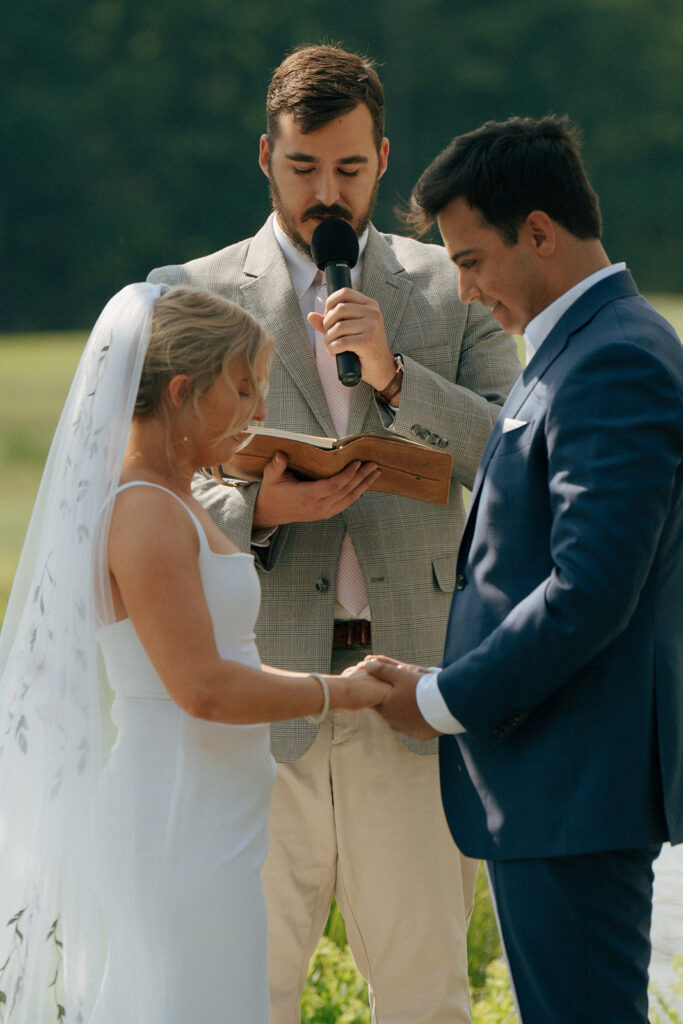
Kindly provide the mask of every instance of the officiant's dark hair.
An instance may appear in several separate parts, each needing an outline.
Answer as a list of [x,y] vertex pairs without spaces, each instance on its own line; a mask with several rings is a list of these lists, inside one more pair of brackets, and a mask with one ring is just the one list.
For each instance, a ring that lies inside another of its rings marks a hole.
[[452,201],[461,198],[480,213],[486,223],[497,230],[507,245],[517,244],[519,228],[532,210],[541,210],[572,235],[581,239],[601,238],[602,226],[598,197],[589,182],[580,158],[580,135],[576,126],[571,126],[567,116],[549,115],[540,119],[515,117],[503,122],[488,122],[476,130],[456,137],[420,176],[413,190],[405,219],[418,236],[424,234],[434,222],[439,213]]
[[366,105],[372,117],[374,141],[379,153],[384,135],[385,121],[384,91],[372,59],[327,44],[298,47],[285,58],[273,74],[268,90],[266,107],[267,133],[271,147],[279,135],[279,115],[290,114],[298,127],[305,135],[318,130],[333,120],[350,112],[361,103]]

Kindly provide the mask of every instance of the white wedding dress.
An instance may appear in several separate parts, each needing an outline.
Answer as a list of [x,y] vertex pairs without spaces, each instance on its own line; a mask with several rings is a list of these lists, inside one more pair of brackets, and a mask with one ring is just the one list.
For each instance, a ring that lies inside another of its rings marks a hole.
[[[114,696],[112,716],[118,735],[103,775],[97,814],[104,869],[98,885],[103,908],[108,950],[107,968],[92,1024],[265,1024],[268,1020],[267,959],[267,926],[259,873],[267,851],[267,821],[276,766],[269,752],[268,725],[233,726],[194,719],[172,701],[127,619],[100,629],[97,636]],[[201,576],[221,657],[259,667],[253,629],[259,606],[259,585],[251,555],[214,553],[196,516],[182,503],[198,528]]]

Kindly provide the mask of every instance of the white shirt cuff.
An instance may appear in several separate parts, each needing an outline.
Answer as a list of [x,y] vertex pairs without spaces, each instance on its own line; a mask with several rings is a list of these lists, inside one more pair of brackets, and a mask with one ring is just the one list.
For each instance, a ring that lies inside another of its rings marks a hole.
[[269,547],[271,539],[277,530],[277,526],[269,528],[257,528],[252,531],[251,540],[251,545],[261,547]]
[[452,734],[462,733],[466,731],[465,727],[451,714],[438,687],[438,681],[439,670],[435,669],[420,677],[416,689],[416,700],[420,711],[424,719],[436,730],[441,733]]

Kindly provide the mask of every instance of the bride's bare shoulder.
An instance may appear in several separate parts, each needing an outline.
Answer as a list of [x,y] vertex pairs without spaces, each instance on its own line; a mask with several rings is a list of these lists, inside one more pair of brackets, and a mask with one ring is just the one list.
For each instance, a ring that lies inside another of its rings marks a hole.
[[196,528],[187,506],[181,497],[158,485],[149,486],[154,482],[142,480],[128,481],[122,479],[121,488],[115,498],[109,531],[109,561],[131,554],[136,557],[151,557],[156,559],[172,554],[175,561],[184,554],[196,557],[199,542]]

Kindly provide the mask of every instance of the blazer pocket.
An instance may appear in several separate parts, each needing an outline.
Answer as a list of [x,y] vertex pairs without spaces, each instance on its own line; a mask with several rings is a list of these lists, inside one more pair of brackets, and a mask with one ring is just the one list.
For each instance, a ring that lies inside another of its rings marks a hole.
[[442,592],[451,593],[455,590],[455,585],[457,562],[457,554],[451,554],[449,555],[437,556],[432,559],[432,566],[435,583]]

